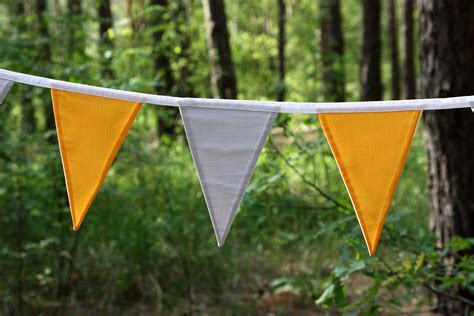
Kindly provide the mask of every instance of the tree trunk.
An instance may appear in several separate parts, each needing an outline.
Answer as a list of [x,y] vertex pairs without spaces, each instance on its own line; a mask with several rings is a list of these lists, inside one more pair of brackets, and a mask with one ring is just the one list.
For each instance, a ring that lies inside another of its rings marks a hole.
[[[50,38],[46,14],[47,16],[47,0],[36,0],[36,13],[38,24],[38,29],[41,39],[38,52],[37,59],[37,67],[42,70],[46,77],[50,76],[51,72],[50,65],[49,65],[52,56],[49,38]],[[44,108],[45,123],[45,127],[47,130],[51,130],[55,129],[55,125],[53,112],[52,108],[50,104],[46,104]],[[53,142],[54,136],[51,139]]]
[[[189,29],[191,28],[190,23],[190,14],[191,6],[190,2],[185,0],[179,2],[176,14],[176,20],[180,22],[175,25],[175,30],[178,35],[181,46],[180,53],[178,58],[185,60],[184,64],[183,62],[179,70],[179,78],[177,84],[177,95],[181,97],[193,97],[194,93],[192,84],[190,81],[190,77],[192,73],[190,66],[192,63],[190,59],[191,35]],[[182,25],[186,26],[183,31]]]
[[[37,125],[36,127],[35,113],[31,98],[24,88],[26,87],[22,86],[18,89],[21,89],[21,130],[25,135],[33,133],[36,131]],[[15,25],[20,37],[27,30],[26,18],[25,11],[25,5],[24,0],[17,0],[14,4],[13,12],[16,14]]]
[[393,100],[399,100],[401,95],[400,88],[400,77],[399,52],[398,35],[398,31],[397,12],[395,0],[389,0],[388,6],[389,24],[389,39],[390,53],[391,75],[391,95]]
[[[145,5],[144,0],[125,0],[125,6],[126,14],[129,20],[129,24],[134,36],[138,34],[142,33],[145,27],[145,22],[143,18],[144,9]],[[153,4],[152,1],[150,1],[150,4]]]
[[413,16],[414,6],[414,0],[404,0],[404,66],[404,83],[405,99],[412,99],[416,98],[416,81],[415,66],[414,25],[414,20]]
[[206,33],[210,66],[211,82],[211,86],[214,97],[233,99],[237,99],[237,86],[234,68],[232,60],[228,29],[227,28],[227,19],[225,11],[224,0],[203,0],[206,29]]
[[169,57],[169,50],[166,44],[165,46],[163,40],[165,32],[163,25],[170,21],[165,20],[165,14],[169,9],[168,0],[150,0],[151,5],[157,6],[156,14],[151,17],[151,27],[155,28],[153,35],[153,52],[155,69],[158,73],[158,78],[155,84],[155,89],[158,93],[167,94],[171,94],[173,88],[175,83],[171,67],[171,63]]
[[[153,33],[153,44],[154,66],[158,76],[156,80],[155,87],[156,92],[160,94],[172,95],[175,84],[175,80],[173,74],[169,55],[171,50],[163,40],[165,33],[165,25],[169,23],[169,20],[165,18],[170,9],[168,0],[151,0],[149,4],[156,6],[155,14],[151,18],[151,25],[155,30]],[[177,109],[167,108],[165,109],[157,109],[157,134],[160,139],[164,135],[174,135],[175,132]]]
[[113,49],[113,42],[109,35],[109,30],[113,28],[113,17],[111,9],[111,5],[110,0],[99,0],[98,3],[99,30],[100,41],[99,46],[99,50],[102,63],[102,77],[107,78],[114,78],[114,73],[112,69]]
[[[437,246],[442,247],[454,236],[474,238],[474,115],[468,108],[458,110],[425,112],[425,133],[429,167],[429,186],[431,202],[430,224],[437,238]],[[421,0],[421,14],[420,18],[422,71],[421,78],[421,91],[423,97],[450,97],[474,94],[474,86],[471,81],[474,70],[474,1],[470,0]],[[469,315],[468,308],[465,304],[446,299],[446,297],[438,297],[440,312],[445,315]],[[453,288],[449,293],[462,296],[474,300],[473,295],[463,288]],[[471,248],[470,253],[474,252]]]
[[69,26],[68,35],[68,51],[69,59],[73,59],[76,50],[81,54],[83,54],[84,43],[83,43],[81,31],[81,24],[83,24],[79,20],[82,15],[82,0],[68,0],[67,2],[68,28]]
[[344,40],[342,32],[342,19],[340,9],[340,0],[319,0],[321,16],[321,35],[320,40],[322,64],[323,64],[323,92],[325,101],[330,101],[343,102],[345,99],[345,87],[344,64],[343,60],[344,56]]
[[278,0],[278,13],[279,17],[278,28],[278,78],[277,101],[284,101],[286,92],[285,81],[285,56],[286,34],[285,30],[286,18],[286,6],[284,0]]
[[363,23],[362,38],[361,67],[360,81],[361,85],[360,90],[360,97],[362,101],[367,101],[382,100],[381,68],[381,47],[380,30],[381,26],[380,19],[380,13],[381,7],[380,0],[363,0]]

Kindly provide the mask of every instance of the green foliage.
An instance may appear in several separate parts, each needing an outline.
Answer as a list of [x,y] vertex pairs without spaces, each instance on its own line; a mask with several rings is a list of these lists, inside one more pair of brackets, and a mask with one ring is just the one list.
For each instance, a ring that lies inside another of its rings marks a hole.
[[[51,102],[47,90],[15,85],[0,111],[0,314],[188,314],[193,311],[199,314],[301,314],[303,310],[318,314],[372,315],[422,312],[431,309],[432,293],[450,294],[451,288],[461,286],[474,293],[474,259],[462,251],[474,247],[474,240],[455,237],[446,249],[436,249],[434,238],[428,228],[428,205],[426,197],[426,161],[421,132],[416,137],[381,238],[377,256],[369,257],[355,216],[333,157],[315,116],[306,115],[280,116],[255,170],[225,247],[217,248],[204,200],[185,138],[179,125],[176,135],[156,136],[157,115],[165,115],[150,105],[142,109],[79,232],[72,232],[66,192],[55,132],[47,129],[46,123],[51,114]],[[0,67],[18,71],[86,83],[151,93],[163,82],[162,69],[154,69],[153,55],[158,51],[165,51],[171,61],[172,73],[177,78],[186,67],[190,74],[186,81],[195,96],[210,97],[208,61],[200,1],[189,1],[188,15],[179,14],[179,2],[172,2],[162,24],[152,28],[147,22],[162,11],[158,7],[132,8],[138,29],[132,29],[125,11],[114,4],[115,28],[108,33],[114,45],[105,51],[99,50],[95,1],[84,0],[82,15],[70,20],[65,14],[65,1],[57,1],[59,6],[48,11],[49,39],[38,34],[38,20],[33,7],[27,6],[25,16],[13,14],[13,0],[0,5]],[[272,1],[226,1],[233,56],[238,80],[239,98],[274,99],[278,86],[276,71],[277,10]],[[317,0],[290,0],[288,4],[287,37],[287,98],[296,101],[320,100],[321,71],[317,34]],[[345,72],[348,99],[355,100],[358,95],[358,66],[360,39],[360,1],[343,1],[344,35],[346,41]],[[25,104],[31,104],[34,112],[34,131],[25,132]],[[101,67],[104,58],[109,58],[116,77],[101,79]],[[51,48],[51,60],[39,60],[41,44],[47,42]],[[152,35],[157,27],[164,31],[163,41],[153,46]],[[72,52],[66,44],[72,34],[78,38]],[[447,264],[454,252],[461,253],[453,264]],[[177,86],[169,94],[179,93]],[[191,39],[186,52],[186,38]],[[389,65],[385,55],[384,70]]]

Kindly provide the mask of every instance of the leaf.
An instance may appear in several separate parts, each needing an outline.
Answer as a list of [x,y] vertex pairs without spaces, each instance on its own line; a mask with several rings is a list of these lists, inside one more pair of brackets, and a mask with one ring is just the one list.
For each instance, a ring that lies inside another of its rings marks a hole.
[[422,265],[425,259],[425,254],[423,253],[421,253],[418,257],[415,263],[414,270],[415,274],[417,272]]
[[469,248],[474,245],[474,238],[463,238],[458,236],[454,236],[450,241],[448,245],[449,248],[454,250],[456,251],[460,251],[465,250]]
[[412,265],[410,260],[409,259],[405,259],[402,261],[402,265],[405,269],[406,270],[410,270]]
[[336,285],[332,284],[326,288],[322,294],[315,302],[318,305],[324,306],[324,304],[334,298],[334,292],[335,286]]

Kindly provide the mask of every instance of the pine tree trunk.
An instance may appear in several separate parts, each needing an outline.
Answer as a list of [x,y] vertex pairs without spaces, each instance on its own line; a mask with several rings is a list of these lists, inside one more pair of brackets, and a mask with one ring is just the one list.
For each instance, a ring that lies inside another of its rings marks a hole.
[[[25,90],[25,86],[22,86],[18,88],[22,90],[21,95],[21,130],[25,135],[34,133],[36,130],[35,110],[33,106],[31,98]],[[25,12],[25,5],[24,0],[17,0],[14,4],[13,12],[14,12],[16,16],[15,23],[16,28],[20,36],[27,31],[27,26],[26,22],[27,20]]]
[[345,99],[345,87],[344,64],[343,60],[344,56],[344,40],[342,32],[342,19],[340,9],[340,0],[319,0],[321,16],[320,20],[321,26],[321,35],[320,40],[322,64],[323,64],[323,92],[325,101],[330,101],[343,102]]
[[278,0],[278,14],[279,18],[278,25],[278,78],[277,101],[284,101],[286,92],[285,81],[285,56],[286,34],[286,6],[284,0]]
[[363,20],[362,41],[361,64],[360,68],[361,76],[360,81],[361,85],[360,90],[360,98],[364,101],[382,100],[381,68],[381,46],[380,31],[381,27],[380,18],[380,13],[381,7],[380,0],[363,0]]
[[[47,20],[47,0],[36,0],[36,13],[38,24],[38,32],[42,39],[38,52],[37,59],[37,67],[43,71],[44,76],[48,76],[51,74],[50,65],[52,55],[49,40],[50,37],[49,32]],[[51,130],[55,129],[55,125],[53,112],[52,108],[50,104],[46,104],[44,108],[45,123],[45,127],[47,130]],[[54,137],[51,137],[52,142]]]
[[396,100],[400,99],[401,94],[400,89],[399,53],[398,36],[398,32],[397,13],[395,0],[389,0],[388,6],[389,24],[389,34],[390,52],[391,74],[391,89],[392,99]]
[[[169,19],[164,18],[170,9],[168,0],[151,0],[150,5],[156,6],[155,14],[151,18],[151,27],[155,28],[153,35],[153,46],[154,64],[157,75],[157,80],[155,84],[156,93],[168,95],[174,95],[173,91],[175,84],[175,80],[173,74],[169,55],[171,50],[163,40],[165,33],[165,25],[170,22]],[[178,112],[176,108],[157,109],[157,135],[159,139],[164,135],[175,135],[176,117]]]
[[416,98],[416,85],[415,62],[414,29],[414,20],[413,16],[414,6],[414,0],[404,0],[404,66],[404,83],[405,99],[412,99]]
[[68,47],[69,63],[74,56],[76,49],[81,55],[83,52],[84,45],[81,32],[81,21],[79,21],[82,15],[82,0],[68,0],[67,2],[68,28],[69,26],[68,35]]
[[113,29],[113,17],[111,9],[111,5],[110,0],[99,0],[98,3],[99,30],[100,41],[99,46],[100,57],[102,62],[102,77],[107,78],[114,78],[114,73],[112,69],[113,51],[113,42],[108,33],[110,29]]
[[[474,238],[474,115],[469,109],[443,111],[430,111],[425,113],[425,133],[429,164],[429,186],[431,202],[430,224],[437,238],[437,245],[441,248],[454,236]],[[474,70],[474,0],[421,0],[421,14],[420,18],[422,71],[421,78],[421,90],[423,97],[450,97],[474,94],[474,86],[471,81]],[[445,315],[469,315],[468,305],[439,296],[437,301],[441,313]],[[454,287],[450,290],[450,294],[461,295],[473,301],[473,295],[463,288]],[[455,259],[451,257],[447,264],[452,263]],[[469,249],[470,253],[474,253],[474,249]]]
[[237,99],[237,87],[235,73],[231,53],[229,34],[227,27],[227,19],[225,9],[224,0],[203,0],[207,42],[210,66],[211,86],[214,97],[230,99]]
[[[175,18],[179,22],[175,24],[175,31],[179,36],[179,40],[181,45],[181,49],[178,58],[185,60],[186,62],[182,64],[179,70],[179,78],[177,84],[177,96],[184,97],[194,97],[194,91],[190,79],[192,72],[192,63],[190,59],[191,55],[190,46],[191,48],[191,27],[190,23],[191,5],[189,1],[180,1],[177,8],[176,16]],[[186,26],[183,31],[182,25]]]

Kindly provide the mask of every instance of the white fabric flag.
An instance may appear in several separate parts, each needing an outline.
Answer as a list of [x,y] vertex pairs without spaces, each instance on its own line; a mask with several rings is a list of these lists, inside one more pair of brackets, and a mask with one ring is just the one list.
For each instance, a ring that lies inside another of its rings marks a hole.
[[13,86],[13,82],[8,80],[0,79],[0,104],[2,104],[11,87]]
[[184,106],[180,108],[187,137],[211,219],[219,247],[223,245],[251,175],[277,113],[239,110],[219,109]]

